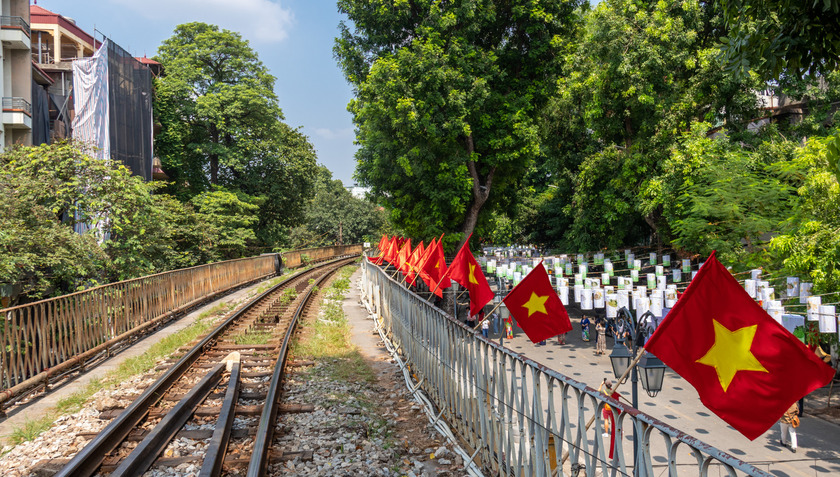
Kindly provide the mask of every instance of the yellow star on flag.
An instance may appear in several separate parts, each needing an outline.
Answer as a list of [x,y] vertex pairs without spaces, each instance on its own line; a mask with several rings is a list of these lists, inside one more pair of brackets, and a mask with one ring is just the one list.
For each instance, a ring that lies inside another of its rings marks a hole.
[[535,312],[540,312],[547,315],[545,304],[549,297],[548,295],[544,296],[540,296],[533,292],[532,291],[530,299],[522,305],[524,308],[528,309],[528,318]]
[[478,285],[478,282],[474,275],[476,265],[471,264],[467,264],[469,265],[469,276],[468,278],[470,283],[472,283]]
[[734,331],[730,330],[716,320],[713,321],[715,336],[715,342],[702,358],[695,362],[714,367],[723,390],[725,393],[738,371],[748,371],[769,372],[757,359],[750,350],[758,325],[743,327]]

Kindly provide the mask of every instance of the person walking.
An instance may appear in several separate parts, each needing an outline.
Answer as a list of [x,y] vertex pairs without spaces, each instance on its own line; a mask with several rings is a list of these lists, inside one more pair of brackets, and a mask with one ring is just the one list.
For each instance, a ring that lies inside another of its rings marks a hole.
[[586,342],[590,341],[590,326],[591,322],[587,316],[584,314],[580,322],[581,326],[582,340]]
[[600,355],[604,355],[606,352],[606,328],[603,322],[600,318],[596,323],[595,329],[597,333],[596,340],[596,354]]
[[[789,444],[790,448],[794,454],[797,450],[797,443],[796,428],[799,424],[799,416],[798,418],[799,407],[795,401],[788,410],[784,413],[779,422],[781,435],[780,438],[780,445],[783,447]],[[788,444],[785,443],[787,435],[788,439]]]
[[481,323],[481,332],[484,338],[488,338],[489,337],[489,333],[490,323],[488,319],[484,319]]

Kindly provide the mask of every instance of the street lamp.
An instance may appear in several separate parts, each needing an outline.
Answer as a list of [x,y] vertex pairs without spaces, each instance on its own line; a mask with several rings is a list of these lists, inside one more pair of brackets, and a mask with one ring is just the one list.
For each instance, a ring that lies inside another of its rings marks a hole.
[[[647,315],[654,316],[648,311],[640,317],[638,321],[634,320],[632,316],[625,306],[618,311],[616,322],[623,322],[624,328],[629,331],[629,338],[632,344],[632,353],[624,343],[624,337],[614,333],[615,344],[610,356],[610,360],[616,379],[620,379],[627,371],[639,351],[639,344],[643,344],[648,333],[648,329],[640,324]],[[641,348],[641,353],[645,353],[631,371],[632,397],[632,406],[638,410],[638,399],[637,384],[639,380],[637,369],[642,369],[641,378],[643,388],[650,397],[655,397],[662,388],[665,366],[660,360],[653,355]],[[638,468],[638,437],[635,425],[633,428],[633,437],[634,459],[637,470]]]
[[[616,378],[623,376],[637,355],[639,343],[644,343],[648,330],[638,323],[649,314],[652,319],[654,317],[650,312],[646,312],[637,323],[626,308],[622,307],[618,312],[618,316],[616,320],[624,323],[625,327],[629,332],[629,338],[632,344],[632,353],[624,343],[624,337],[615,336],[615,345],[610,355],[611,364]],[[665,365],[654,355],[647,353],[641,357],[637,366],[642,372],[641,380],[643,388],[650,397],[655,397],[661,389],[664,378]],[[633,406],[638,408],[637,395],[637,385],[638,379],[636,367],[631,372],[631,382],[633,386]]]

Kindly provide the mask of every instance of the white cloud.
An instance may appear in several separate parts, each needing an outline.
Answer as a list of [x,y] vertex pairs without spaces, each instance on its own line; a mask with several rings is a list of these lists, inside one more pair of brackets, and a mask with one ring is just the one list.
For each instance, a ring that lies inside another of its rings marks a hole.
[[244,38],[258,42],[271,43],[283,41],[288,35],[289,30],[295,21],[291,9],[281,7],[280,1],[264,0],[147,0],[142,1],[132,0],[110,0],[114,3],[127,7],[152,20],[172,22],[176,24],[198,21],[214,24],[222,28],[241,33]]
[[313,133],[317,136],[326,140],[331,140],[348,138],[352,138],[354,133],[353,128],[340,128],[336,129],[324,128],[315,128]]

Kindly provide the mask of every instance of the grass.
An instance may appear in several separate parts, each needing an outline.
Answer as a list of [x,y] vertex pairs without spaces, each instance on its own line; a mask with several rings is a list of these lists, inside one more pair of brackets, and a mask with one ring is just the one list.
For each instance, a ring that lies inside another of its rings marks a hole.
[[118,368],[107,374],[104,378],[91,381],[84,389],[61,400],[42,418],[27,421],[20,427],[13,430],[6,442],[7,448],[3,451],[8,452],[13,447],[21,443],[32,440],[51,427],[56,419],[63,415],[77,412],[90,398],[95,393],[103,389],[114,387],[138,374],[144,373],[152,369],[160,358],[170,355],[179,348],[206,333],[215,323],[215,319],[211,319],[225,314],[236,306],[234,303],[221,303],[208,310],[201,313],[193,324],[157,342],[142,355],[125,360]]
[[355,270],[356,266],[346,266],[339,271],[328,287],[323,290],[320,307],[322,316],[317,319],[310,319],[303,323],[304,333],[293,345],[293,353],[298,357],[322,360],[328,364],[328,372],[336,379],[352,381],[375,382],[375,375],[350,340],[350,326],[343,312],[341,301],[351,286],[349,278]]

